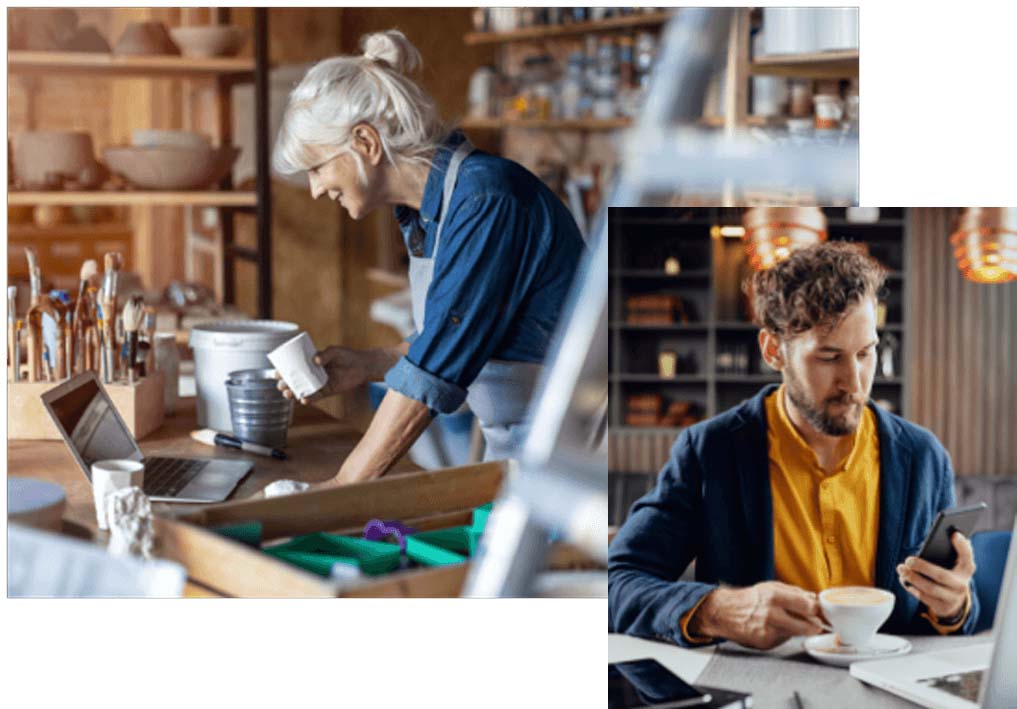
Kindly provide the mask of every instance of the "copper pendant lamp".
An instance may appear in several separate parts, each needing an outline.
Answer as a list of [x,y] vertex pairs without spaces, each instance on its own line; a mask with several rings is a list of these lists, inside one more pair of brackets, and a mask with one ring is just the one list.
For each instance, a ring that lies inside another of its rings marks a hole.
[[956,230],[950,237],[958,267],[966,279],[978,283],[1002,283],[1017,280],[1017,208],[966,208],[959,218]]
[[795,250],[824,242],[827,238],[827,219],[819,207],[754,207],[746,211],[743,218],[747,256],[752,267],[759,271],[765,270],[788,258]]

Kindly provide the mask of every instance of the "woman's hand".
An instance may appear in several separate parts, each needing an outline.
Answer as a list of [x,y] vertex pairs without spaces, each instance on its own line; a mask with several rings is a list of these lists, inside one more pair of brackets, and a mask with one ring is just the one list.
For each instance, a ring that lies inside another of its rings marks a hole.
[[[299,401],[306,404],[356,388],[371,380],[371,373],[375,367],[374,351],[369,350],[365,351],[335,346],[331,346],[315,354],[314,362],[324,367],[328,377],[325,386]],[[294,399],[295,395],[281,378],[277,371],[275,375],[279,381],[277,387],[287,399]]]

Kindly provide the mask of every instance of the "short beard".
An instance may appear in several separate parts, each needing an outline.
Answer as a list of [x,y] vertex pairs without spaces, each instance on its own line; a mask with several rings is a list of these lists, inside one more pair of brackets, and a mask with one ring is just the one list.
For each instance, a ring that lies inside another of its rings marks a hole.
[[843,436],[854,432],[857,428],[860,419],[852,421],[849,416],[851,409],[842,414],[836,415],[829,412],[828,407],[836,403],[844,403],[844,399],[829,400],[822,405],[818,405],[810,399],[789,365],[784,371],[785,388],[789,399],[809,423],[813,427],[821,433],[830,436]]

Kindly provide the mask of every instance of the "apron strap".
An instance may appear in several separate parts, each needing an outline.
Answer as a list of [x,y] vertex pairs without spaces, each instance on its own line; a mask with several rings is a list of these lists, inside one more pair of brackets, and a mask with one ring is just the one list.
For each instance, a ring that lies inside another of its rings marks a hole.
[[441,214],[436,234],[434,247],[431,255],[432,259],[436,258],[444,224],[447,216],[461,164],[476,148],[466,138],[454,152],[447,169],[443,185]]

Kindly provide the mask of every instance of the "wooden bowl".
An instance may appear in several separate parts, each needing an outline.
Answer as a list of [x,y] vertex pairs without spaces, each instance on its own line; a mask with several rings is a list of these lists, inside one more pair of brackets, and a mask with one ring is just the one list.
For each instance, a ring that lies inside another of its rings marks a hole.
[[110,170],[124,177],[129,183],[138,188],[157,190],[181,190],[200,189],[212,186],[225,176],[239,156],[240,149],[230,146],[215,148],[148,147],[120,146],[108,148],[104,151],[104,159]]
[[60,189],[65,179],[77,182],[85,189],[95,187],[102,177],[94,156],[91,138],[87,132],[71,131],[36,131],[15,133],[12,138],[14,172],[21,189]]
[[180,50],[172,40],[164,24],[156,21],[129,23],[116,43],[114,50],[114,54],[131,55],[180,55]]
[[249,32],[247,28],[234,25],[208,25],[204,26],[191,26],[170,28],[169,32],[173,40],[180,48],[184,56],[203,58],[233,56],[238,53],[248,39]]

